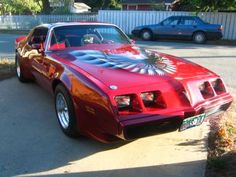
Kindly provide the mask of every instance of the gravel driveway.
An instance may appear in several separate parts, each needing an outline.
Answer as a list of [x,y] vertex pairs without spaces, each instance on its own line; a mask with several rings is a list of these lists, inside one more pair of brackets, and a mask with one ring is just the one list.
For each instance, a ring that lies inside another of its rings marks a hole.
[[[0,82],[0,177],[17,176],[68,176],[125,177],[162,177],[166,176],[171,177],[204,177],[207,154],[206,144],[208,129],[208,124],[206,123],[199,127],[182,132],[173,132],[151,136],[133,141],[113,144],[103,144],[87,138],[71,139],[63,135],[57,122],[53,104],[52,96],[47,93],[34,83],[24,84],[19,83],[16,78],[14,78]],[[163,42],[142,42],[141,45],[157,48],[161,51],[172,54],[185,57],[203,65],[222,75],[230,89],[234,94],[236,87],[236,72],[234,72],[236,65],[236,47],[224,47],[203,45]]]

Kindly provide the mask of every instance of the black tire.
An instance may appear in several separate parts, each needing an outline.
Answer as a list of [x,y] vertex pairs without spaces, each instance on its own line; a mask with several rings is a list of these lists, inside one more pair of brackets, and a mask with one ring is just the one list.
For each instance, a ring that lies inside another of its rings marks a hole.
[[149,41],[153,39],[153,35],[152,31],[148,29],[143,29],[145,30],[142,30],[140,35],[143,40],[148,41]]
[[[66,135],[73,138],[77,137],[79,135],[77,127],[77,124],[75,112],[73,102],[69,93],[66,88],[65,88],[63,84],[60,84],[56,86],[54,97],[55,108],[58,121],[61,128],[65,135]],[[57,102],[59,98],[58,97],[62,95],[66,103],[68,110],[68,125],[66,128],[62,121],[60,117],[59,116],[59,111]]]
[[23,72],[21,71],[23,70],[22,67],[20,59],[16,56],[18,55],[16,55],[15,60],[15,71],[16,75],[20,82],[21,82],[25,83],[30,81],[31,80],[25,77]]
[[193,41],[198,44],[204,44],[206,41],[206,36],[204,32],[197,32],[195,33],[194,33],[193,37]]

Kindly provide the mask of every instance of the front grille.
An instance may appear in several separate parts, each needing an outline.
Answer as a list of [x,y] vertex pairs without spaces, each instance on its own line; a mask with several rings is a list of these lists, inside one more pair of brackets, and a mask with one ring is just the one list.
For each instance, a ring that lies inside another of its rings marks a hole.
[[174,118],[169,118],[165,120],[153,122],[150,122],[138,125],[130,126],[129,126],[124,129],[124,135],[125,139],[130,140],[148,136],[153,135],[165,133],[170,132],[177,130],[180,126],[183,120],[177,117],[172,117]]

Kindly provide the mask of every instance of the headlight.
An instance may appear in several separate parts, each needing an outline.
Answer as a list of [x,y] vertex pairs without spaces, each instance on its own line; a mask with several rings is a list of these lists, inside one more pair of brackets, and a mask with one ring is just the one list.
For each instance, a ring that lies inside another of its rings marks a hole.
[[123,95],[121,96],[116,96],[115,98],[116,104],[117,102],[118,109],[122,109],[127,108],[131,106],[131,96],[127,95]]
[[142,109],[139,103],[137,96],[134,94],[131,94],[127,95],[121,95],[117,96],[114,98],[116,102],[117,107],[120,115],[123,115],[134,114],[142,111]]
[[162,108],[160,109],[165,108],[166,108],[166,105],[164,100],[163,99],[160,91],[151,91],[149,92],[142,92],[140,96],[146,109],[151,108],[149,109],[153,108],[157,108],[155,109]]
[[225,93],[226,91],[225,87],[221,79],[216,79],[216,80],[211,82],[211,84],[215,91],[217,95],[222,94],[220,93]]
[[210,98],[214,96],[214,93],[209,83],[210,82],[205,82],[199,85],[199,89],[204,99]]
[[143,92],[145,93],[141,93],[141,97],[144,102],[153,102],[154,100],[154,92]]

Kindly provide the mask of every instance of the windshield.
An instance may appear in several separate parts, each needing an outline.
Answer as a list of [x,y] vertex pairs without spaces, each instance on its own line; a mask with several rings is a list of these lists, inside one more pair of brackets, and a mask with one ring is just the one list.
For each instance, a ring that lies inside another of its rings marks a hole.
[[94,44],[98,45],[101,44],[130,44],[130,43],[129,39],[125,36],[123,32],[116,27],[115,26],[103,25],[73,25],[71,26],[67,26],[57,27],[53,29],[50,43],[49,50],[54,50],[67,48],[74,47],[79,47]]

